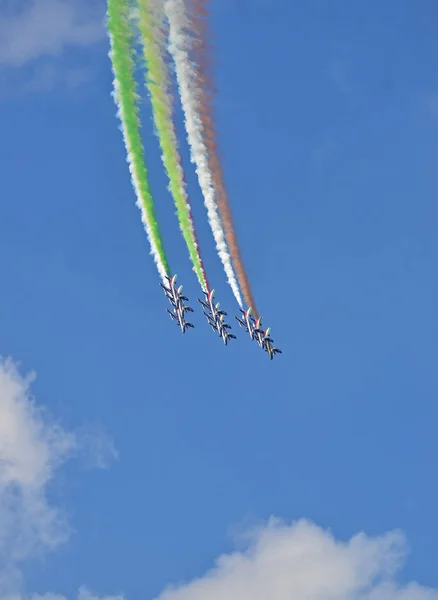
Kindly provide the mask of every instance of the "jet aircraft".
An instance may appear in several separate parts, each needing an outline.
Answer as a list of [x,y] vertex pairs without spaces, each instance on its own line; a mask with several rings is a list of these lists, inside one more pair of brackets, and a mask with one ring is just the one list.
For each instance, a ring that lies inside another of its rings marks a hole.
[[270,327],[264,332],[262,328],[262,317],[255,319],[251,314],[252,310],[250,306],[247,311],[240,309],[243,316],[242,319],[235,317],[241,327],[245,327],[252,340],[256,341],[261,348],[266,351],[272,360],[277,353],[282,353],[282,351],[274,347],[272,338],[269,337],[270,331]]
[[257,332],[256,329],[256,323],[255,319],[251,316],[252,308],[250,307],[245,311],[241,308],[240,311],[244,317],[242,319],[235,317],[241,327],[245,327],[250,336],[252,340],[255,340]]
[[194,325],[185,320],[185,312],[193,312],[193,309],[185,305],[185,302],[189,300],[187,297],[182,295],[182,285],[178,288],[175,287],[176,274],[172,278],[165,276],[169,283],[169,287],[160,282],[160,284],[173,309],[171,312],[168,308],[167,310],[171,318],[178,323],[183,333],[189,328],[194,328]]
[[219,334],[223,341],[226,346],[230,338],[231,339],[236,339],[236,336],[226,331],[231,329],[230,325],[225,323],[224,321],[224,317],[222,314],[219,318],[218,326]]
[[214,290],[209,291],[211,292],[204,292],[207,303],[200,299],[198,299],[203,308],[203,312],[206,317],[209,324],[214,332],[219,334],[226,346],[230,338],[231,339],[236,339],[236,336],[227,331],[232,327],[224,322],[224,318],[227,314],[227,313],[219,309],[219,303],[215,304],[213,300]]
[[268,354],[271,360],[273,360],[275,354],[282,354],[282,351],[279,349],[274,347],[273,340],[270,336],[270,328],[268,328],[263,334],[261,337],[261,346]]

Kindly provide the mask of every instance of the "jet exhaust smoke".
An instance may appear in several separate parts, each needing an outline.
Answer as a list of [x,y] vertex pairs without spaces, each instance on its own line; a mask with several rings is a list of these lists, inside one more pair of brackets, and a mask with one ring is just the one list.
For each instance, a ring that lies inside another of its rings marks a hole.
[[221,219],[219,215],[216,202],[214,184],[201,117],[201,101],[202,91],[199,87],[200,79],[197,73],[197,69],[189,55],[192,50],[193,39],[189,33],[189,22],[184,0],[164,0],[165,13],[169,23],[169,50],[174,60],[177,79],[185,121],[185,125],[191,154],[191,160],[195,165],[199,183],[207,210],[209,222],[212,230],[219,256],[223,264],[226,275],[235,297],[240,307],[242,307],[242,299],[227,244]]
[[195,231],[191,208],[187,193],[185,180],[174,123],[173,102],[169,69],[166,59],[167,49],[167,37],[164,23],[165,19],[162,0],[138,0],[139,10],[138,26],[140,31],[146,70],[146,85],[152,104],[154,123],[162,154],[162,159],[169,181],[169,188],[175,204],[180,227],[190,255],[194,270],[203,291],[208,290],[208,283]]
[[207,148],[208,162],[212,177],[218,209],[224,225],[226,239],[231,255],[236,274],[247,305],[252,308],[254,315],[258,318],[258,313],[247,274],[243,262],[234,227],[232,215],[225,186],[223,172],[220,161],[212,107],[215,90],[211,75],[212,63],[210,48],[207,41],[209,37],[207,0],[191,0],[192,13],[190,14],[193,42],[193,59],[195,64],[197,89],[200,93],[199,99],[200,119],[203,127],[205,143]]
[[151,194],[141,138],[137,102],[137,90],[134,75],[134,63],[132,55],[133,37],[129,22],[128,9],[125,0],[108,0],[107,23],[111,47],[109,55],[112,63],[114,78],[114,99],[117,106],[123,135],[132,182],[137,198],[137,205],[140,209],[142,221],[144,225],[158,271],[163,283],[170,272],[158,224],[154,202]]

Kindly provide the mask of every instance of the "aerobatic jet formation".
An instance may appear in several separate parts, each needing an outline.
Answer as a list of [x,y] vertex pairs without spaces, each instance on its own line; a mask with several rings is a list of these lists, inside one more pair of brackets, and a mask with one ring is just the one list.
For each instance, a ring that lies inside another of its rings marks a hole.
[[255,319],[251,314],[252,310],[251,307],[246,311],[240,308],[243,318],[235,317],[241,327],[244,327],[249,334],[252,340],[255,340],[262,349],[267,352],[272,361],[275,355],[276,354],[282,354],[282,351],[273,346],[273,339],[269,336],[270,332],[270,328],[263,332],[261,321],[262,323],[262,317]]
[[172,320],[175,320],[179,325],[183,333],[189,328],[194,328],[193,324],[185,321],[185,312],[193,312],[192,308],[184,304],[186,302],[190,300],[187,297],[182,295],[182,286],[176,289],[175,282],[177,277],[175,274],[172,278],[165,276],[169,283],[169,288],[162,283],[160,284],[173,309],[171,312],[168,308],[167,310]]
[[[166,175],[178,222],[198,284],[205,296],[200,302],[209,325],[225,344],[237,337],[230,332],[231,326],[225,322],[226,313],[214,301],[196,229],[186,175],[179,147],[179,132],[174,107],[179,103],[184,116],[183,123],[190,153],[190,164],[194,165],[213,240],[228,283],[242,314],[236,319],[253,340],[272,358],[281,351],[275,348],[268,329],[263,331],[248,277],[243,263],[223,176],[212,103],[215,86],[210,77],[209,53],[204,51],[209,45],[207,20],[209,12],[205,1],[190,2],[186,0],[161,0],[162,10],[156,11],[151,1],[142,2],[142,19],[131,19],[132,0],[108,0],[107,22],[114,87],[113,98],[115,102],[137,204],[150,246],[150,250],[165,294],[171,306],[167,311],[184,333],[195,326],[186,320],[187,313],[194,311],[187,305],[188,298],[182,294],[182,286],[176,287],[176,276],[170,277],[168,254],[156,205],[154,187],[149,180],[149,170],[141,138],[140,104],[142,100],[137,81],[137,58],[144,73],[145,94],[151,101],[153,127],[160,151],[162,167]],[[198,14],[202,3],[203,19]],[[137,43],[143,51],[138,52]]]
[[203,308],[203,312],[206,317],[209,324],[214,332],[219,334],[219,335],[227,346],[229,339],[236,339],[236,336],[227,331],[232,327],[224,322],[224,317],[228,314],[219,308],[219,303],[214,304],[213,297],[214,289],[209,292],[204,291],[207,302],[197,298]]

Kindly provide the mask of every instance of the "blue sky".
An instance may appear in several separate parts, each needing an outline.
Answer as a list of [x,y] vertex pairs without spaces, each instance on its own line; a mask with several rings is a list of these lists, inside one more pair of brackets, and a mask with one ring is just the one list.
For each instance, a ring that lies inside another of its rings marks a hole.
[[[103,3],[36,0],[15,13],[6,5],[0,31],[2,201],[0,205],[0,247],[3,260],[0,354],[18,363],[19,374],[38,373],[30,392],[49,413],[35,414],[20,376],[10,366],[1,368],[0,418],[0,463],[22,465],[0,480],[0,522],[11,522],[8,537],[0,531],[0,596],[57,593],[69,598],[120,593],[128,599],[199,600],[200,592],[188,583],[214,567],[217,556],[246,549],[241,533],[258,526],[248,560],[266,599],[283,600],[274,566],[280,542],[292,550],[277,566],[298,600],[316,597],[316,580],[337,598],[358,599],[362,580],[369,583],[401,552],[408,558],[389,579],[392,586],[360,598],[438,598],[436,454],[438,318],[437,255],[438,128],[437,7],[435,0],[354,3],[347,1],[211,0],[218,93],[216,100],[217,125],[226,181],[242,252],[259,308],[283,354],[272,362],[234,327],[239,339],[225,348],[208,328],[199,309],[193,317],[196,329],[183,336],[170,321],[135,203],[113,101],[107,38],[102,25]],[[152,127],[148,102],[143,94],[144,139],[151,182],[170,263],[196,309],[199,292],[176,221]],[[236,306],[216,253],[183,132],[181,112],[178,107],[180,139],[193,208],[209,278],[224,309],[235,315]],[[204,582],[203,600],[256,598],[234,554],[230,572],[217,570]],[[49,544],[33,520],[57,507],[70,529],[62,544],[52,530]],[[293,588],[301,572],[296,558],[310,552],[307,596]],[[31,530],[33,543],[18,555],[13,540],[25,538]],[[353,588],[326,581],[339,568]],[[166,585],[185,583],[189,586],[160,596]],[[362,530],[366,535],[359,544],[342,545]],[[431,589],[403,587],[411,580]],[[273,515],[283,524],[265,525]],[[403,531],[406,545],[391,532]],[[31,498],[41,512],[29,510]],[[11,506],[11,488],[19,495]]]

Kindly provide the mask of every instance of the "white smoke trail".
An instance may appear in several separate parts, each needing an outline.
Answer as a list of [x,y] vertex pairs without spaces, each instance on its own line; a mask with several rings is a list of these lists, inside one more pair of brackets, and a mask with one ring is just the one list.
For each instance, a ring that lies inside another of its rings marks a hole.
[[185,6],[184,0],[164,0],[165,13],[169,22],[169,50],[174,60],[177,80],[180,93],[186,128],[191,154],[191,161],[195,164],[197,175],[217,249],[230,285],[239,306],[243,307],[242,300],[225,237],[223,226],[216,205],[212,174],[208,162],[208,152],[204,140],[200,114],[200,92],[196,85],[196,70],[189,56],[192,41],[188,31],[189,24]]

